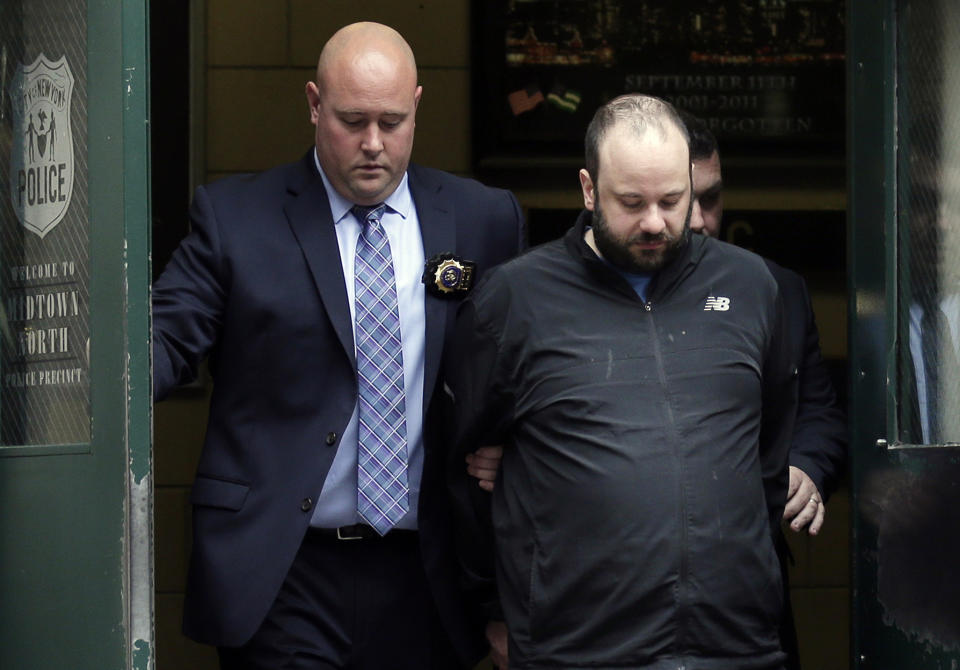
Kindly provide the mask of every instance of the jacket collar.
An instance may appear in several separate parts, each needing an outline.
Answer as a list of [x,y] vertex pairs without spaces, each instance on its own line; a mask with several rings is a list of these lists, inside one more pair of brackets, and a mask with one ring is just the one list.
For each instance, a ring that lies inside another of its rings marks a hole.
[[[574,225],[565,235],[564,242],[570,254],[585,265],[590,273],[603,282],[614,286],[619,291],[636,298],[634,290],[624,278],[600,258],[586,242],[584,238],[587,227],[591,225],[592,211],[582,210]],[[677,256],[653,276],[648,293],[651,301],[662,299],[679,281],[690,273],[699,261],[704,252],[705,236],[691,233],[688,229],[686,235],[687,239]]]
[[346,291],[336,232],[328,198],[321,178],[314,164],[314,152],[311,147],[302,160],[292,165],[287,180],[287,194],[283,207],[290,226],[300,246],[314,282],[338,339],[349,359],[354,362],[353,326]]
[[[408,167],[409,186],[420,224],[425,259],[429,260],[438,254],[457,251],[456,220],[456,206],[449,192],[437,178],[434,171],[410,163]],[[450,317],[455,311],[451,307],[455,301],[441,299],[427,291],[425,297],[425,353],[424,378],[425,400],[429,401],[439,370]]]

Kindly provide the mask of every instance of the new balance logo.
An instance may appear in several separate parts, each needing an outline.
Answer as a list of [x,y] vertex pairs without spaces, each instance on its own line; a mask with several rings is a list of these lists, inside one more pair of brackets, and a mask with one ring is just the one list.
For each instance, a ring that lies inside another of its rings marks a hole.
[[711,296],[707,298],[707,300],[703,311],[725,311],[729,310],[730,304],[730,299],[726,297],[715,297]]

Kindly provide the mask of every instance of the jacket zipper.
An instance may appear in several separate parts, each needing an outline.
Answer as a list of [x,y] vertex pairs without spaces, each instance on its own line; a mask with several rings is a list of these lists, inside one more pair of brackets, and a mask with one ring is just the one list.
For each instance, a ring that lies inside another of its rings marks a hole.
[[[688,578],[688,562],[687,558],[688,542],[687,505],[685,484],[686,474],[682,457],[677,446],[672,450],[678,474],[678,489],[680,532],[680,538],[677,595],[677,630],[675,642],[677,651],[681,648],[681,637],[686,627],[685,620],[689,614],[686,601],[686,590]],[[645,311],[650,315],[650,327],[659,380],[662,389],[668,420],[668,424],[674,446],[680,444],[680,438],[677,432],[662,355],[652,308],[652,300],[643,302]]]

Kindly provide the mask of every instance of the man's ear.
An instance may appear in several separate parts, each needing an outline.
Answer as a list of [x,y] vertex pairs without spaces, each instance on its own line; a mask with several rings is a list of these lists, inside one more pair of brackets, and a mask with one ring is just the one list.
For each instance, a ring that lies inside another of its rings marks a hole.
[[582,168],[579,172],[579,176],[584,200],[584,207],[588,210],[593,211],[595,206],[595,186],[587,170]]
[[319,117],[319,109],[320,97],[319,90],[315,82],[308,81],[305,87],[305,91],[309,110],[311,124],[316,125]]

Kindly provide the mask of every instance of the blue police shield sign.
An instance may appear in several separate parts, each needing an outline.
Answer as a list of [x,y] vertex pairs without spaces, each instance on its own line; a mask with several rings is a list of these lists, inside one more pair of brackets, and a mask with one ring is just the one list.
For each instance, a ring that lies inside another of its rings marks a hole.
[[13,115],[13,150],[11,154],[11,198],[18,217],[25,227],[42,238],[54,228],[66,215],[72,197],[74,174],[74,161],[71,125],[71,101],[74,79],[65,56],[52,63],[41,53],[30,66],[21,65],[11,86],[11,104]]

